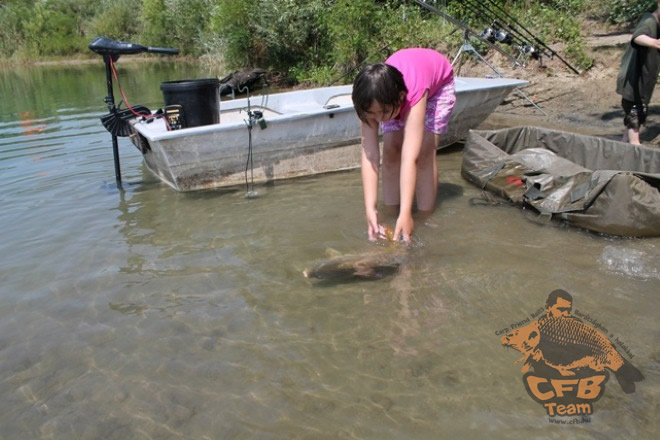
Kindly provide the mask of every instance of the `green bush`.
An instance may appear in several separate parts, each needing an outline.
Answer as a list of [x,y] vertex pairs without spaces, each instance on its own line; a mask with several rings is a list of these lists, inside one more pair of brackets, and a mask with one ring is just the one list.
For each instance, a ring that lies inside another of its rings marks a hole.
[[[199,56],[232,70],[250,67],[261,67],[278,73],[293,82],[332,82],[340,78],[347,82],[363,63],[382,60],[397,49],[413,46],[433,47],[448,54],[457,52],[462,42],[462,31],[446,20],[409,0],[53,0],[0,0],[0,54],[5,58],[30,58],[56,55],[63,56],[88,52],[87,45],[92,38],[99,35],[156,46],[177,47],[183,55]],[[520,29],[523,25],[548,45],[560,43],[566,48],[563,55],[579,67],[588,68],[592,62],[585,49],[579,16],[595,11],[615,22],[636,22],[643,13],[653,9],[656,0],[500,0],[426,0],[432,5],[478,32],[491,25],[494,14],[507,16],[505,22]],[[474,38],[472,42],[479,51],[489,50],[489,46]],[[514,56],[518,54],[516,46],[497,45]]]
[[27,45],[24,28],[24,24],[30,20],[31,10],[28,6],[15,4],[7,4],[0,11],[0,55],[4,58],[11,58],[18,50]]
[[179,49],[181,54],[198,56],[202,54],[202,48],[200,41],[207,31],[209,27],[210,17],[213,4],[211,0],[169,0],[166,2],[167,8],[167,16],[165,22],[166,26],[165,30],[166,34],[171,34],[170,38],[165,37],[164,40],[171,41],[171,44]]
[[1,2],[0,13],[0,55],[6,58],[17,59],[33,59],[46,56],[67,56],[85,52],[91,30],[90,23],[97,15],[101,9],[98,0],[43,0],[39,1],[27,0],[6,0]]
[[38,56],[61,55],[69,55],[81,52],[86,48],[85,29],[86,21],[92,16],[95,10],[92,3],[86,0],[79,2],[75,0],[45,0],[35,3],[29,7],[22,7],[15,3],[3,8],[15,12],[14,16],[8,16],[9,20],[21,20],[10,27],[18,33],[13,39],[19,39],[22,43],[16,50],[20,49],[24,53],[32,53]]
[[609,9],[608,19],[614,23],[635,23],[647,12],[652,12],[657,6],[657,0],[609,0]]
[[[566,53],[562,57],[579,69],[589,69],[593,64],[593,59],[586,52],[583,35],[583,30],[578,13],[585,8],[588,2],[579,0],[553,0],[549,1],[528,3],[519,0],[509,13],[517,18],[518,23],[524,23],[524,27],[529,33],[524,31],[522,26],[516,26],[520,33],[526,36],[532,35],[549,47],[556,43],[563,43],[566,47]],[[535,45],[535,40],[531,37],[528,42]]]
[[[140,11],[139,7],[136,8],[136,3],[132,0],[106,0],[101,3],[102,7],[99,13],[95,16],[90,25],[90,35],[87,37],[104,36],[123,41],[131,41],[136,40],[141,26],[139,21]],[[138,2],[137,6],[141,6]]]
[[172,36],[169,31],[171,28],[170,17],[166,9],[166,0],[143,0],[139,19],[141,27],[142,39],[141,43],[146,45],[155,46],[168,47],[172,45]]
[[333,45],[330,55],[335,75],[348,77],[350,73],[356,73],[358,68],[368,62],[382,61],[393,52],[405,47],[429,47],[444,51],[451,46],[448,41],[459,41],[460,34],[450,37],[453,27],[439,16],[407,1],[337,0],[325,16]]
[[366,59],[373,58],[375,54],[370,54],[380,45],[377,40],[378,32],[382,22],[382,9],[372,0],[337,0],[327,12],[325,19],[329,30],[330,38],[334,44],[329,58],[340,68],[351,69],[357,67]]
[[229,68],[260,67],[287,73],[294,67],[298,69],[316,67],[325,63],[329,45],[325,25],[321,18],[329,4],[329,0],[259,0],[248,2],[241,0],[224,0],[217,5],[212,16],[210,31],[218,36],[219,51],[224,54],[224,61]]

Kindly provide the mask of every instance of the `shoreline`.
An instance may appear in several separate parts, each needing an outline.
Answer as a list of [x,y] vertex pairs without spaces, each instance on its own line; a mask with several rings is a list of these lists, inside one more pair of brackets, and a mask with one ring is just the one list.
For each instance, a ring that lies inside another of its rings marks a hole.
[[[543,59],[542,63],[531,61],[523,68],[512,66],[495,53],[487,57],[488,62],[495,67],[504,77],[517,78],[529,81],[529,85],[521,89],[528,100],[520,93],[513,93],[481,124],[480,128],[491,129],[524,125],[533,125],[620,140],[624,130],[620,96],[615,93],[616,78],[625,44],[620,44],[629,37],[618,35],[614,42],[607,38],[599,38],[600,45],[593,42],[590,46],[595,61],[592,68],[578,75],[571,73],[556,59]],[[24,62],[0,62],[0,69],[53,66],[103,65],[102,57],[91,53],[83,57],[54,59]],[[133,55],[119,58],[118,63],[135,64],[162,62],[210,64],[209,59],[173,56]],[[651,102],[647,125],[641,134],[642,143],[648,146],[660,146],[660,104]],[[461,77],[491,77],[493,72],[481,62],[470,60],[462,66]],[[209,69],[219,74],[222,69],[218,63],[217,67],[209,65]],[[297,86],[293,88],[304,88],[309,86]],[[534,107],[530,100],[539,107]]]
[[[103,64],[103,58],[99,55],[91,54],[78,58],[47,59],[45,60],[34,60],[14,61],[8,60],[0,61],[0,68],[26,67],[41,66],[57,66],[97,64]],[[166,59],[173,62],[192,63],[197,62],[201,63],[203,62],[200,58],[190,57],[168,56],[153,56],[131,55],[118,58],[117,63],[128,63],[161,62]]]

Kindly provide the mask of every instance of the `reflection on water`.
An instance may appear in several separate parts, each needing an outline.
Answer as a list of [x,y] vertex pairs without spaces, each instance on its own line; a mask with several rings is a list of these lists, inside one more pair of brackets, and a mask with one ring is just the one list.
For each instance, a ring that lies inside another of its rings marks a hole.
[[601,258],[601,263],[605,269],[635,278],[643,280],[652,279],[660,279],[660,254],[653,248],[646,251],[624,246],[607,246],[603,251]]
[[[5,186],[0,222],[4,238],[0,282],[0,422],[2,438],[307,438],[557,438],[654,438],[660,391],[660,352],[658,348],[658,239],[639,240],[607,238],[555,223],[540,225],[518,208],[470,203],[482,193],[459,176],[461,150],[447,151],[438,157],[441,179],[438,211],[416,225],[416,247],[399,272],[390,278],[321,288],[302,276],[302,270],[323,257],[326,247],[347,253],[372,251],[374,245],[366,241],[359,172],[349,172],[260,187],[258,199],[246,199],[244,189],[181,194],[162,184],[149,174],[131,145],[120,143],[125,192],[115,189],[109,136],[99,124],[103,92],[92,100],[84,89],[72,103],[51,96],[33,102],[46,108],[3,110],[0,129],[0,166]],[[551,425],[541,406],[526,395],[516,352],[502,349],[498,332],[541,308],[549,292],[558,288],[572,292],[576,308],[596,319],[626,343],[645,378],[629,396],[610,383],[588,424],[563,427]],[[19,112],[34,111],[30,127],[44,126],[42,132],[22,133]],[[153,87],[147,75],[135,80],[136,89]],[[86,81],[103,83],[103,72],[90,73]],[[57,76],[41,73],[35,80],[44,94],[43,79]]]

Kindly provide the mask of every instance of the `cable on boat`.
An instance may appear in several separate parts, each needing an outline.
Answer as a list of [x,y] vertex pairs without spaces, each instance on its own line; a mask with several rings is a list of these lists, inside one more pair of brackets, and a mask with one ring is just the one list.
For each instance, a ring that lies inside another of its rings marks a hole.
[[[247,198],[254,197],[257,195],[254,189],[253,165],[252,142],[252,122],[250,121],[246,123],[248,130],[248,155],[246,163],[245,174],[246,194]],[[250,170],[251,180],[249,186],[247,177],[248,167]]]
[[163,118],[166,125],[168,131],[171,131],[171,127],[167,119],[164,114],[142,114],[135,111],[128,101],[119,80],[116,68],[114,62],[110,57],[110,65],[111,69],[119,90],[124,102],[131,113],[137,117],[141,117],[147,119],[152,119]]
[[[248,130],[248,155],[246,163],[245,172],[246,198],[255,198],[259,195],[254,189],[254,177],[253,172],[254,168],[253,163],[253,152],[252,129],[255,122],[258,122],[261,128],[265,128],[265,121],[263,121],[263,113],[259,111],[252,111],[251,107],[249,91],[248,87],[239,88],[239,93],[247,93],[247,109],[248,119],[244,121]],[[250,182],[248,182],[248,168],[250,171]]]

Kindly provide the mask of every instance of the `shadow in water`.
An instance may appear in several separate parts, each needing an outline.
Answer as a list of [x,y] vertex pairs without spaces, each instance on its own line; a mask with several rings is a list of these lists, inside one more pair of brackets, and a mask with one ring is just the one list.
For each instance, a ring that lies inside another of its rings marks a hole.
[[379,269],[378,273],[370,277],[362,277],[350,274],[338,274],[334,277],[326,279],[310,280],[311,285],[316,288],[330,288],[345,284],[367,284],[393,277],[397,275],[400,271],[399,267],[384,267]]
[[[655,123],[655,124],[647,119],[647,125],[640,135],[640,140],[643,142],[650,142],[655,140],[660,134],[660,124]],[[604,113],[600,118],[603,121],[615,121],[621,129],[621,135],[623,134],[624,128],[623,124],[624,112],[621,108]],[[649,106],[648,113],[649,117],[660,115],[660,106]],[[594,135],[616,140],[621,140],[621,136],[608,134],[609,135],[602,135],[594,134]]]
[[221,197],[230,194],[235,194],[246,191],[245,187],[239,186],[231,186],[233,187],[220,188],[216,188],[212,189],[195,191],[185,192],[179,193],[183,195],[187,198],[194,200],[208,199],[217,197]]
[[[620,119],[623,124],[624,113],[622,108],[617,108],[617,109],[606,112],[601,116],[601,120],[607,121],[615,119]],[[653,105],[648,107],[648,116],[660,115],[660,106],[657,105],[653,106]],[[592,113],[593,116],[597,115],[596,113]]]
[[660,126],[652,126],[654,127],[649,127],[644,131],[640,134],[640,140],[643,142],[650,142],[655,141],[658,136],[660,136]]
[[461,186],[456,184],[444,182],[440,182],[438,185],[438,190],[436,206],[440,206],[443,202],[462,197],[463,196],[464,188]]

